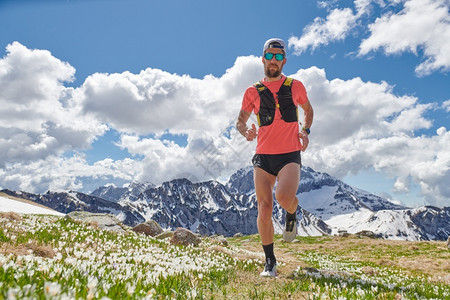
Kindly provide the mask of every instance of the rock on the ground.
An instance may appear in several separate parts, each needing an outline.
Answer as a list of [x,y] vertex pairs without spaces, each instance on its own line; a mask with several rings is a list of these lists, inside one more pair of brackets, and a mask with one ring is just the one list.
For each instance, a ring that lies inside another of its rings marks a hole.
[[82,211],[73,211],[67,214],[66,213],[66,218],[98,226],[99,229],[104,229],[117,232],[126,232],[126,226],[122,224],[118,218],[115,215],[102,213],[93,213]]
[[145,235],[154,237],[164,232],[163,231],[163,230],[157,222],[153,220],[149,220],[134,227],[133,230],[134,231],[138,233],[144,233]]
[[199,237],[189,230],[184,228],[178,227],[175,231],[170,241],[171,245],[182,245],[186,246],[191,245],[197,246],[200,244],[201,240]]

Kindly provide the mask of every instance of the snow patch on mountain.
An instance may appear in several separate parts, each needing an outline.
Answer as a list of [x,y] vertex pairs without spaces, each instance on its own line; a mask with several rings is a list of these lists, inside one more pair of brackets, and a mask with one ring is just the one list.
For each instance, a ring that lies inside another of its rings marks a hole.
[[22,201],[15,200],[0,196],[0,212],[15,212],[21,214],[46,214],[60,216],[64,216],[65,214],[59,212],[52,209],[39,206],[30,203],[26,203]]

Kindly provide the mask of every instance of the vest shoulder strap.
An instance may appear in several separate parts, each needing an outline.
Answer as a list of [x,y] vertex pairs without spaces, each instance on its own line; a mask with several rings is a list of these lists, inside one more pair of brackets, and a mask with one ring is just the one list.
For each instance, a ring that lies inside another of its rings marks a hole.
[[267,88],[267,87],[264,86],[261,82],[262,81],[259,81],[254,84],[253,85],[258,91],[259,92],[260,92]]
[[286,78],[283,84],[285,86],[292,86],[293,80],[293,78],[287,77]]

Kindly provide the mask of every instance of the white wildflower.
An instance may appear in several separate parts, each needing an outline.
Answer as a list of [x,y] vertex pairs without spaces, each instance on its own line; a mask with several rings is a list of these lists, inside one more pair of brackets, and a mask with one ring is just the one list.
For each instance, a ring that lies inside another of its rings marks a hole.
[[154,295],[155,297],[156,293],[156,290],[153,288],[151,289],[147,292],[146,299],[152,299]]
[[19,291],[19,289],[15,288],[9,288],[8,291],[7,296],[8,298],[6,299],[10,300],[14,300],[17,299],[16,296]]
[[60,292],[61,291],[61,287],[58,283],[54,282],[45,282],[44,287],[44,292],[47,297],[53,297],[57,296]]
[[195,299],[197,295],[197,291],[194,289],[190,291],[188,291],[186,292],[187,298],[190,299]]
[[129,295],[133,295],[135,291],[136,287],[136,286],[130,283],[127,283],[126,288],[127,286],[127,294]]
[[97,287],[98,281],[99,280],[95,277],[90,277],[88,278],[88,282],[87,286],[90,291],[95,291]]

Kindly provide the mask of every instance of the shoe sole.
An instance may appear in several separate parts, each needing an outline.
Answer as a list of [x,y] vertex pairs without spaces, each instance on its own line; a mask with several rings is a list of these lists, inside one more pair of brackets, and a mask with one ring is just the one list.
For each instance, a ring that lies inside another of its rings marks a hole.
[[265,271],[261,272],[260,275],[262,277],[276,277],[278,274],[276,270],[276,264],[274,267],[275,269],[273,274],[270,273]]
[[297,234],[297,225],[296,223],[295,229],[291,232],[289,232],[283,231],[283,238],[285,242],[291,242],[296,238]]
[[275,277],[279,274],[276,273],[272,275],[273,274],[265,273],[265,275],[263,271],[261,274],[260,272],[260,277]]

